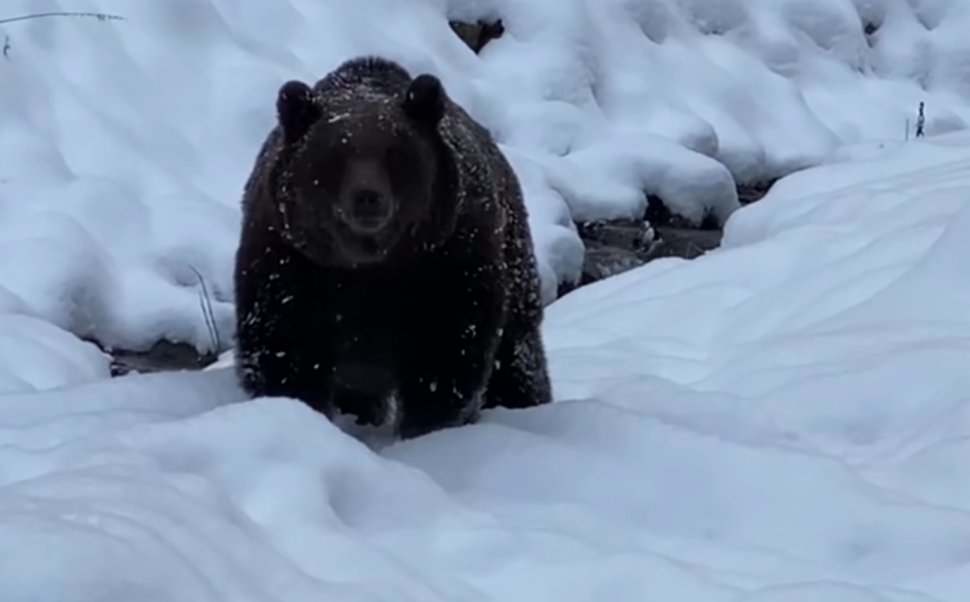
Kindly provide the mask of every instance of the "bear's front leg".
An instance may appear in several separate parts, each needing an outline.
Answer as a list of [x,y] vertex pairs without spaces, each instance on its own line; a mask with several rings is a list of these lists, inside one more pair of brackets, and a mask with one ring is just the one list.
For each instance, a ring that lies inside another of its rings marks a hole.
[[502,407],[513,409],[519,409],[552,403],[552,391],[544,348],[539,325],[526,325],[520,324],[507,324],[496,354],[494,368],[488,386],[486,398],[483,402],[483,409]]
[[324,322],[313,317],[327,312],[325,298],[316,290],[301,288],[303,273],[297,266],[293,255],[278,245],[269,245],[253,250],[243,247],[236,273],[236,332],[235,361],[239,385],[251,397],[291,397],[299,400],[328,417],[332,415],[332,377],[334,357],[328,343],[331,333]]
[[338,361],[334,373],[334,406],[343,413],[355,416],[357,425],[381,426],[388,415],[388,399],[393,390],[393,375],[378,363],[371,364],[360,362]]
[[500,283],[492,278],[464,282],[441,274],[439,283],[449,288],[444,292],[435,291],[420,313],[420,319],[410,320],[401,339],[403,345],[399,350],[399,433],[402,438],[412,438],[440,429],[475,422],[478,418],[500,335],[499,330],[504,313]]
[[237,369],[242,388],[251,397],[290,397],[303,402],[315,410],[329,417],[332,413],[331,404],[331,383],[326,373],[327,368],[317,355],[310,357],[294,350],[293,346],[282,340],[275,340],[260,349],[240,349],[237,353]]
[[236,367],[241,386],[252,397],[288,397],[300,400],[316,411],[332,418],[332,358],[325,348],[311,344],[315,337],[292,329],[262,325],[243,326],[237,338]]

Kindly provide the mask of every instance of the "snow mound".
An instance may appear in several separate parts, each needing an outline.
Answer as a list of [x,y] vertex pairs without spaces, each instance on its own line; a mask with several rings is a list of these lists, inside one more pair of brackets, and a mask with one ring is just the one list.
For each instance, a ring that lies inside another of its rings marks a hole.
[[735,212],[728,221],[724,247],[696,260],[664,259],[576,291],[551,305],[545,327],[557,401],[540,409],[489,411],[481,423],[398,443],[363,444],[300,403],[284,399],[246,400],[234,383],[230,356],[206,372],[139,376],[0,397],[0,587],[4,602],[240,601],[337,602],[552,600],[559,602],[654,599],[704,602],[963,602],[970,584],[970,491],[957,476],[970,469],[970,372],[965,368],[970,352],[970,274],[964,266],[970,243],[970,134],[958,134],[886,149],[847,152],[838,162],[786,178],[761,202]]
[[100,380],[110,377],[110,358],[90,343],[82,342],[70,333],[51,324],[34,318],[14,314],[0,316],[0,396],[7,393],[53,389]]
[[[970,113],[970,41],[963,34],[970,23],[970,6],[957,0],[910,2],[902,0],[734,0],[714,3],[697,0],[437,0],[287,1],[268,4],[163,0],[17,0],[5,3],[3,17],[42,11],[101,11],[123,16],[123,22],[64,17],[27,20],[0,25],[6,57],[0,64],[0,313],[17,312],[41,319],[107,346],[143,350],[160,338],[191,343],[203,351],[226,346],[232,337],[231,265],[237,237],[241,188],[272,119],[277,86],[290,77],[314,80],[350,57],[374,52],[401,61],[409,70],[439,74],[453,97],[492,130],[521,175],[535,235],[546,302],[553,300],[559,282],[578,279],[584,252],[572,220],[640,215],[648,193],[660,196],[676,212],[696,222],[709,214],[721,222],[738,207],[735,182],[765,180],[823,160],[837,145],[879,138],[898,140],[914,130],[918,103],[925,100],[928,135],[965,127]],[[502,18],[506,33],[476,56],[450,31],[448,19]],[[207,295],[219,337],[213,337],[199,295]]]

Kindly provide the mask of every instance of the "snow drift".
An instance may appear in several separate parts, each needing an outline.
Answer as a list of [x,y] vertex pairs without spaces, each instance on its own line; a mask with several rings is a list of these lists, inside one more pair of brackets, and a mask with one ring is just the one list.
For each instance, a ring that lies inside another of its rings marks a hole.
[[367,446],[297,402],[275,399],[244,401],[227,367],[196,373],[135,376],[50,390],[0,396],[0,588],[4,602],[224,602],[319,602],[546,600],[569,602],[658,599],[696,602],[963,602],[970,584],[970,492],[958,476],[970,468],[970,371],[965,370],[970,351],[970,275],[964,266],[970,242],[970,135],[962,134],[882,148],[849,148],[837,163],[786,178],[761,202],[738,211],[729,222],[724,247],[696,260],[665,259],[584,288],[550,305],[546,332],[558,403],[536,409],[490,411],[481,423],[401,443],[373,441]]

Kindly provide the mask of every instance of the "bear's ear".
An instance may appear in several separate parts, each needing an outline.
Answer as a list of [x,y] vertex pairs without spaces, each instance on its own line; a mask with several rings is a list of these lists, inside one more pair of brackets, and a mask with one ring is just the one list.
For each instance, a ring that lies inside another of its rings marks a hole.
[[322,113],[320,107],[314,102],[312,89],[305,83],[297,80],[292,80],[283,84],[279,91],[276,105],[278,120],[283,132],[286,142],[291,143],[301,138],[320,117]]
[[446,95],[440,80],[435,76],[428,74],[421,74],[412,81],[406,93],[403,106],[406,114],[414,120],[430,126],[435,126],[444,116],[446,104]]

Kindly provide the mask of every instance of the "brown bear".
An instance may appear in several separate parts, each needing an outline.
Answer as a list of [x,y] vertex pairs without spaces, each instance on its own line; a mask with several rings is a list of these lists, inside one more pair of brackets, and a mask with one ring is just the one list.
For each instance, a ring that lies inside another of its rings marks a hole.
[[476,421],[482,408],[520,408],[548,403],[553,399],[540,327],[543,313],[534,249],[518,178],[487,130],[449,97],[439,79],[427,73],[413,78],[400,64],[378,57],[362,57],[345,62],[313,86],[293,80],[281,85],[276,104],[277,121],[262,147],[244,189],[242,228],[234,275],[237,324],[235,357],[240,384],[250,396],[284,396],[301,400],[332,419],[335,410],[357,416],[358,423],[380,424],[394,413],[398,435],[405,438]]

